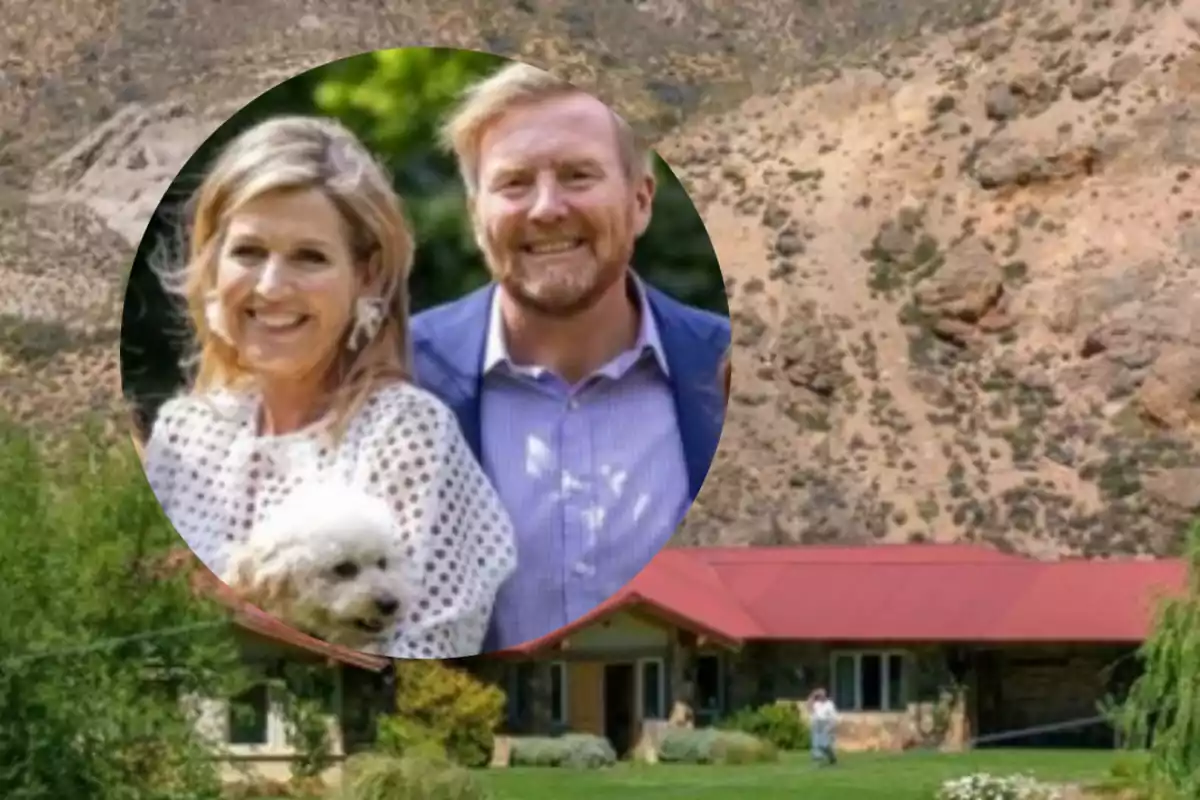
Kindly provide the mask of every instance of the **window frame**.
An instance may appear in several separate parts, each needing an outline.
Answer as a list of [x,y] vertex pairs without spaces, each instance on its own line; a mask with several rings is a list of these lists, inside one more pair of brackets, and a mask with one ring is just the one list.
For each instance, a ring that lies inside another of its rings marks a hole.
[[[666,719],[669,714],[667,706],[666,687],[666,662],[664,658],[655,656],[639,658],[636,664],[637,673],[636,678],[637,708],[640,719]],[[645,705],[645,669],[647,665],[652,663],[657,666],[658,675],[656,683],[657,707],[657,714],[653,715],[648,714]]]
[[[854,666],[854,702],[852,706],[843,709],[839,704],[838,710],[854,713],[897,713],[905,711],[909,703],[912,661],[909,653],[903,650],[893,649],[861,649],[847,650],[843,649],[830,652],[830,698],[836,702],[840,694],[837,683],[838,679],[837,665],[840,658],[851,658]],[[881,708],[877,709],[863,709],[863,684],[862,667],[863,657],[878,656],[881,662],[880,687]],[[901,663],[900,688],[901,696],[898,700],[891,697],[890,665],[893,657],[899,658]]]

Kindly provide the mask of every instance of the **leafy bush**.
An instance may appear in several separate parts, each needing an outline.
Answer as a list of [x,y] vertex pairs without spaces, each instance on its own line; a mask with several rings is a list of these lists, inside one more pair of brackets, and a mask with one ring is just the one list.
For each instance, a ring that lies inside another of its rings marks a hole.
[[326,667],[303,664],[287,664],[280,689],[285,692],[284,719],[287,738],[296,755],[291,766],[293,778],[300,782],[319,777],[324,771],[333,765],[333,743],[329,724],[331,687],[325,683],[328,673]]
[[376,747],[381,753],[398,756],[403,755],[417,755],[438,759],[451,760],[446,748],[442,732],[424,724],[408,718],[393,716],[387,716],[379,719]]
[[256,777],[224,785],[222,792],[222,800],[262,800],[267,797],[276,800],[310,800],[321,795],[327,788],[326,784],[317,777],[297,778],[286,781]]
[[794,708],[788,705],[773,703],[754,709],[744,709],[722,721],[719,728],[745,732],[771,743],[780,750],[789,751],[800,751],[808,749],[811,743],[811,732],[806,722]]
[[1113,760],[1109,770],[1111,777],[1119,779],[1138,780],[1144,778],[1148,770],[1147,758],[1126,753],[1122,753]]
[[1097,797],[1109,797],[1121,800],[1181,800],[1185,795],[1173,786],[1160,774],[1155,773],[1149,754],[1142,752],[1132,753],[1123,751],[1113,762],[1106,776],[1088,787],[1090,792]]
[[397,757],[374,753],[367,753],[351,757],[345,762],[341,787],[331,796],[337,800],[486,800],[490,795],[468,770],[447,760],[434,757],[413,755]]
[[393,755],[403,755],[416,745],[434,753],[440,748],[453,761],[468,767],[483,766],[490,762],[494,741],[494,734],[502,718],[506,698],[501,690],[482,681],[460,668],[432,660],[396,661],[397,707],[395,716],[381,720],[380,748]]
[[771,743],[743,731],[712,728],[697,729],[674,729],[667,732],[659,748],[659,761],[663,763],[737,765],[770,762],[778,759],[778,749]]
[[615,750],[606,738],[589,734],[570,733],[555,737],[519,737],[512,740],[510,762],[511,766],[552,767],[562,767],[578,769],[595,769],[613,765],[617,761]]
[[999,776],[986,773],[978,773],[948,780],[941,785],[935,800],[1061,800],[1062,792],[1053,786],[1040,782],[1031,776],[1019,774],[1015,775]]
[[161,566],[166,554],[182,544],[164,515],[127,440],[119,447],[97,433],[71,434],[35,445],[32,432],[0,422],[0,605],[6,612],[0,620],[0,796],[8,800],[58,800],[64,798],[163,800],[220,797],[220,781],[211,753],[181,698],[189,696],[223,697],[237,690],[244,677],[225,611],[195,596],[184,575],[163,576]]

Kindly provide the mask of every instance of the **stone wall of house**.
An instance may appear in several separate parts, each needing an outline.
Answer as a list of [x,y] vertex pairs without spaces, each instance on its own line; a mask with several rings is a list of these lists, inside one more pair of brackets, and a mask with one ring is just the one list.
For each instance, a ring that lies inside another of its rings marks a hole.
[[[908,700],[905,710],[866,712],[841,709],[838,731],[839,747],[849,751],[906,749],[920,745],[959,750],[970,737],[969,710],[969,683],[958,684],[952,673],[945,649],[937,644],[886,648],[905,651],[909,655]],[[802,716],[806,713],[804,702],[814,688],[831,686],[831,656],[835,650],[852,648],[813,643],[762,643],[748,646],[730,660],[728,695],[730,711],[774,702],[791,703]]]
[[[1111,667],[1131,652],[1129,648],[1112,648],[1053,646],[1006,647],[979,657],[981,661],[991,661],[987,668],[990,680],[981,680],[976,701],[980,735],[984,736],[1051,725],[1098,716],[1101,712],[1099,707],[1112,687],[1109,679]],[[1100,723],[1088,728],[1061,733],[1049,732],[1041,735],[1041,742],[1080,746],[1110,746],[1113,740],[1112,731]]]
[[[954,751],[970,745],[975,737],[1095,716],[1108,688],[1107,670],[1125,651],[1115,648],[1043,646],[968,649],[935,644],[866,646],[805,643],[755,643],[724,655],[726,713],[773,702],[789,703],[803,716],[805,698],[818,686],[831,688],[831,656],[835,650],[884,650],[905,652],[908,664],[905,708],[895,711],[869,713],[840,708],[839,747],[845,750],[893,750],[924,746]],[[671,640],[663,653],[667,676],[667,702],[671,724],[691,724],[689,705],[695,700],[690,679],[697,643],[683,634]],[[549,661],[527,665],[533,673],[529,694],[530,730],[543,731],[549,726]],[[1111,745],[1111,733],[1097,725],[1074,740],[1059,740],[1062,745]],[[568,661],[581,654],[566,652],[555,655]]]
[[[1110,687],[1109,668],[1130,649],[1060,645],[1005,647],[988,650],[935,645],[864,647],[904,651],[908,656],[908,696],[905,710],[892,712],[860,712],[842,709],[838,745],[847,750],[886,750],[922,747],[956,750],[970,745],[975,738],[1096,717]],[[804,714],[803,701],[815,687],[831,687],[831,652],[854,647],[800,643],[763,643],[746,648],[730,660],[729,698],[730,710],[772,702],[792,703]],[[1028,738],[1026,742],[1062,746],[1111,746],[1113,734],[1101,723],[1088,728]]]

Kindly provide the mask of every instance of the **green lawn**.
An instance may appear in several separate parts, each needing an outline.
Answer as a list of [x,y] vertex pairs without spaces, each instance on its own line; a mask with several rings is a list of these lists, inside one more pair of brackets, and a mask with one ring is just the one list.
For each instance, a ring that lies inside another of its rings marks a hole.
[[908,753],[850,755],[834,768],[816,768],[803,757],[789,757],[775,765],[730,767],[644,766],[623,764],[609,770],[572,772],[567,770],[518,768],[481,772],[496,800],[562,800],[570,798],[637,800],[657,800],[664,797],[703,800],[827,800],[931,800],[939,784],[947,778],[983,770],[1003,774],[1023,771],[1053,782],[1089,782],[1104,779],[1115,753],[1100,751],[993,750],[960,754]]

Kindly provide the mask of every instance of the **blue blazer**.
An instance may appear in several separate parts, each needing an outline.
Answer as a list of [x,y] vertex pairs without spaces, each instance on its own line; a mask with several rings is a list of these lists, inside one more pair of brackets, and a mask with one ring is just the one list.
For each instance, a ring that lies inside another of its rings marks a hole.
[[[724,421],[724,401],[718,368],[731,339],[730,322],[724,317],[683,304],[646,284],[647,301],[655,317],[670,373],[670,379],[689,480],[690,496],[694,502],[716,453]],[[455,412],[466,441],[481,462],[481,407],[482,367],[494,284],[490,284],[458,300],[418,313],[410,323],[415,382],[445,402]]]

